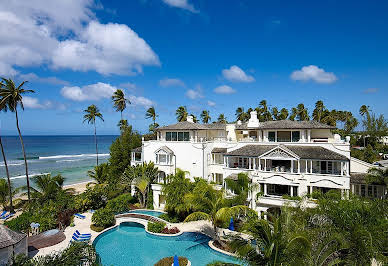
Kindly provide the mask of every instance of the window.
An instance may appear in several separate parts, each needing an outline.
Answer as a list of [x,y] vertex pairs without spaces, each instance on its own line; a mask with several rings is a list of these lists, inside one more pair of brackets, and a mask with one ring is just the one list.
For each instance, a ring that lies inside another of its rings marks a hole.
[[166,141],[189,141],[190,139],[190,133],[188,132],[166,132]]
[[277,134],[277,142],[290,142],[291,140],[291,132],[289,131],[278,131]]
[[293,131],[292,134],[292,142],[299,142],[300,140],[300,131]]
[[171,132],[166,132],[166,141],[171,141]]
[[272,131],[268,132],[268,138],[269,142],[275,142],[275,138],[276,132]]

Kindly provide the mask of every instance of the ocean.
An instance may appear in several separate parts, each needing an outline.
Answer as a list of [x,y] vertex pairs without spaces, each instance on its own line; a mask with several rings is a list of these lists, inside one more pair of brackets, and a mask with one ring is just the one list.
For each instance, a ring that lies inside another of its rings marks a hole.
[[[92,169],[96,165],[95,144],[93,135],[82,135],[78,136],[23,136],[29,169],[29,176],[32,177],[41,174],[51,173],[52,175],[61,174],[65,177],[65,185],[89,181],[91,180],[87,175],[87,171]],[[25,169],[22,150],[18,136],[3,136],[2,140],[13,187],[18,187],[26,185]],[[109,156],[109,148],[112,143],[118,136],[106,135],[101,136],[97,136],[99,155],[99,163],[107,162]],[[0,178],[6,178],[4,162],[1,154],[0,157]]]

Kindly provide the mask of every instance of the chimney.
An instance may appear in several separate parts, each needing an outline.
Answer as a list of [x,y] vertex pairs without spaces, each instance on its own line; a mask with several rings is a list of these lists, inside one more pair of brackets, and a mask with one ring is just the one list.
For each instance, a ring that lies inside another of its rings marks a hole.
[[247,127],[250,128],[254,128],[259,127],[260,122],[259,121],[257,117],[257,112],[255,111],[251,111],[250,114],[250,119],[249,119]]
[[193,116],[192,115],[188,115],[187,118],[187,120],[185,121],[192,123],[194,123],[193,118]]

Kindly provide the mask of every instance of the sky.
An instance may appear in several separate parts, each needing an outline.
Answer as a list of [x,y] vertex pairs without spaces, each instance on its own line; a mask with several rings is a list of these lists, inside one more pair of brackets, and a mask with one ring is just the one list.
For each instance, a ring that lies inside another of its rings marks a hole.
[[[18,83],[27,79],[26,88],[36,91],[23,97],[25,110],[19,114],[22,133],[28,135],[93,134],[93,127],[82,122],[83,110],[92,104],[98,105],[105,121],[96,123],[98,134],[119,134],[117,124],[121,116],[112,108],[111,95],[117,88],[123,89],[131,103],[124,112],[124,116],[139,132],[146,132],[151,121],[145,118],[146,109],[153,105],[158,115],[157,123],[164,125],[176,122],[175,111],[181,105],[187,106],[189,112],[198,116],[202,110],[209,110],[213,122],[223,112],[229,121],[235,120],[236,107],[255,108],[262,99],[266,99],[270,107],[291,108],[303,102],[311,114],[316,100],[323,100],[327,108],[351,111],[359,119],[358,108],[364,104],[369,105],[373,112],[388,116],[386,105],[388,97],[388,1],[335,0],[319,1],[203,0],[73,0],[29,0],[0,0],[0,76],[13,79]],[[0,113],[0,135],[17,135],[14,113]]]

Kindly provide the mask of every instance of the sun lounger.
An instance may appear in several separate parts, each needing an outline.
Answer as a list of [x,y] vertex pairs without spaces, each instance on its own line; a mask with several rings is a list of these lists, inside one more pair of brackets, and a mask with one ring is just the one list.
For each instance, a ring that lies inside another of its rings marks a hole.
[[80,240],[88,240],[92,237],[90,236],[80,236],[75,233],[73,233],[72,237],[74,237]]
[[91,236],[91,234],[90,233],[86,233],[82,234],[77,230],[76,229],[75,234],[79,236],[85,236],[83,237],[87,236]]
[[7,213],[7,211],[3,211],[0,215],[0,218],[6,215]]
[[13,213],[11,213],[2,217],[1,218],[2,220],[6,220],[14,216],[16,214]]
[[74,216],[81,219],[85,219],[87,217],[78,213],[75,214],[74,215]]
[[90,240],[90,238],[88,239],[81,239],[77,238],[73,235],[71,240],[69,241],[72,242],[72,241],[79,242],[86,242]]

